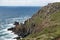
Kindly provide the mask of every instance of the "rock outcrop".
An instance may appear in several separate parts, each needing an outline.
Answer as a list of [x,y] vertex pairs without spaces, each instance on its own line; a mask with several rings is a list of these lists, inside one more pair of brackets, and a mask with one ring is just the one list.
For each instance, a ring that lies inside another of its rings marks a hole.
[[60,18],[59,20],[60,16],[60,3],[58,2],[56,3],[51,3],[46,6],[43,7],[35,14],[29,19],[24,22],[24,24],[20,23],[22,24],[17,23],[19,22],[15,22],[15,27],[13,28],[7,29],[10,30],[11,30],[16,34],[24,38],[24,37],[31,38],[37,38],[38,40],[42,40],[46,39],[47,40],[51,40],[55,37],[59,35],[60,35],[60,31],[59,33],[60,29],[59,31],[60,27],[59,28],[60,24]]

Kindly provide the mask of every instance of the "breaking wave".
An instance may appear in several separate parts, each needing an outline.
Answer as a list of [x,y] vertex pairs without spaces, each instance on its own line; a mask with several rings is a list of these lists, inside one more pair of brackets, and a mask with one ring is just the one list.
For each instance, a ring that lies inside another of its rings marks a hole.
[[16,21],[20,23],[25,23],[23,22],[29,18],[31,17],[28,16],[23,17],[13,18],[10,18],[3,20],[4,19],[0,20],[0,40],[17,40],[12,38],[19,36],[15,34],[11,31],[8,31],[7,29],[15,26],[12,24]]

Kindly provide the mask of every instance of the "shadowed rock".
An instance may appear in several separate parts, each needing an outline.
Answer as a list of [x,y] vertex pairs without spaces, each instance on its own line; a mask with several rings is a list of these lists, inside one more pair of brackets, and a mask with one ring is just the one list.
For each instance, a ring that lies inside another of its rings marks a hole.
[[[48,4],[48,5],[41,8],[41,10],[38,11],[37,14],[35,14],[32,16],[32,18],[29,19],[24,22],[24,24],[21,23],[19,24],[19,22],[15,22],[14,25],[16,26],[14,28],[11,28],[7,30],[12,30],[15,34],[17,34],[19,37],[17,37],[19,40],[20,36],[23,37],[23,38],[31,34],[36,34],[37,33],[40,34],[41,31],[44,33],[45,28],[51,28],[52,29],[51,27],[53,26],[54,27],[53,25],[56,25],[54,23],[53,24],[51,20],[52,18],[50,17],[51,16],[51,14],[57,13],[57,12],[60,12],[60,3],[59,4],[57,3]],[[49,32],[51,33],[50,30],[47,33]],[[52,16],[53,17],[53,16]],[[55,16],[54,16],[55,17]],[[33,36],[33,35],[32,36]],[[35,35],[34,36],[35,36]]]

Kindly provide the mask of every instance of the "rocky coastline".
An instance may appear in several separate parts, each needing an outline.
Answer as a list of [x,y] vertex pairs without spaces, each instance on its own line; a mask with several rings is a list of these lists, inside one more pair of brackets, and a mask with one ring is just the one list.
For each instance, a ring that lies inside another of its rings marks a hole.
[[[60,35],[59,33],[55,33],[59,31],[58,29],[55,28],[60,28],[60,27],[56,27],[59,26],[60,24],[57,24],[60,23],[60,22],[57,22],[56,19],[59,21],[59,19],[57,19],[60,16],[59,12],[60,13],[60,3],[58,2],[57,3],[51,3],[46,6],[42,7],[37,13],[33,15],[30,19],[28,19],[24,22],[24,24],[21,23],[19,24],[19,22],[16,22],[14,23],[15,27],[7,29],[10,30],[19,36],[18,37],[16,37],[16,39],[25,38],[25,37],[29,36],[33,38],[33,37],[36,37],[39,36],[40,39],[40,36],[42,37],[43,40],[44,40],[44,38],[46,39],[44,36],[41,36],[41,35],[45,35],[46,36],[47,34],[49,34],[49,36],[53,35],[54,36],[53,38],[51,38],[49,37],[50,39],[48,40],[53,39],[55,37],[55,35],[52,34]],[[54,16],[56,19],[54,19]],[[33,36],[30,36],[30,34]],[[56,15],[58,15],[58,16],[56,16]],[[47,38],[47,40],[49,39]],[[57,14],[55,15],[55,14]],[[56,17],[58,17],[56,18]],[[53,30],[53,29],[55,29]],[[50,34],[50,33],[52,33]],[[53,15],[53,16],[52,16]],[[55,17],[56,16],[56,17]],[[52,30],[52,31],[51,30]],[[58,30],[58,31],[57,31]],[[45,33],[45,34],[44,33]],[[35,35],[34,35],[35,34]],[[40,36],[39,35],[40,35]],[[47,37],[48,37],[48,36]],[[56,36],[57,37],[57,36]],[[41,40],[41,39],[40,40]]]

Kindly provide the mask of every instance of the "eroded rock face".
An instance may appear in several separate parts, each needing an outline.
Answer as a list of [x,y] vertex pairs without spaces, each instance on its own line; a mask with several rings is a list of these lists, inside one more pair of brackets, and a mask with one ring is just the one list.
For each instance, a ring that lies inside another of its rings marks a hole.
[[15,28],[10,28],[7,30],[11,30],[11,31]]
[[28,34],[27,33],[26,29],[22,23],[19,24],[19,22],[16,22],[14,23],[15,27],[14,27],[7,29],[12,31],[19,36],[24,37]]
[[49,16],[53,13],[55,13],[59,11],[60,11],[60,2],[59,4],[57,3],[51,3],[53,4],[48,4],[48,5],[41,8],[42,9],[38,11],[36,15],[35,13],[32,17],[32,18],[29,19],[24,22],[24,24],[20,23],[19,25],[19,22],[16,22],[14,23],[15,27],[13,28],[7,29],[10,30],[11,30],[16,34],[22,37],[26,37],[28,35],[34,33],[32,34],[39,32],[43,30],[44,28],[49,26],[50,22]]
[[19,25],[19,22],[16,22],[12,25],[14,25],[16,26],[8,29],[9,30],[16,31]]
[[19,22],[15,22],[14,25],[19,25]]

